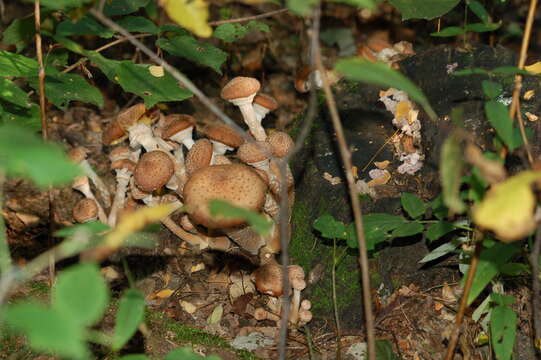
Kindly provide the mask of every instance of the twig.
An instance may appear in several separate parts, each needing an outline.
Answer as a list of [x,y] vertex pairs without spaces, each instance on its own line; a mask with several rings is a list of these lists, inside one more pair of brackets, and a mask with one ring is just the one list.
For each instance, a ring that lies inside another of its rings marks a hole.
[[[94,51],[99,53],[109,48],[125,42],[129,40],[125,37],[122,37],[115,40],[96,49]],[[79,59],[79,60],[62,71],[62,73],[66,73],[70,72],[74,69],[83,64],[87,62],[89,60],[88,59],[84,57]],[[155,36],[154,34],[150,34],[145,33],[141,34],[133,35],[134,38],[143,38],[151,36]]]
[[250,21],[273,16],[282,13],[289,11],[289,9],[287,8],[282,8],[284,9],[280,9],[261,14],[257,15],[244,17],[240,18],[224,20],[214,21],[208,22],[208,25],[215,26],[224,24],[235,23]]
[[539,275],[539,258],[541,250],[541,223],[537,229],[535,240],[531,253],[530,257],[530,261],[532,268],[532,305],[533,319],[535,339],[534,343],[538,350],[541,346],[541,307]]
[[[48,141],[48,129],[46,109],[45,88],[45,69],[43,61],[41,31],[41,23],[40,0],[36,0],[35,3],[34,14],[36,35],[35,36],[36,52],[39,68],[38,76],[39,84],[39,99],[41,123],[42,137],[44,141]],[[47,191],[49,206],[49,215],[48,244],[51,248],[54,244],[53,234],[54,230],[54,201],[53,190],[50,186]],[[51,285],[53,284],[55,275],[55,265],[54,258],[49,258],[49,281]]]
[[341,360],[341,330],[340,321],[337,302],[336,285],[336,267],[338,263],[336,256],[336,237],[333,240],[333,262],[331,271],[333,308],[334,312],[336,327],[336,342],[337,344],[336,359]]
[[332,91],[330,87],[322,61],[320,48],[318,42],[315,56],[316,66],[322,76],[323,84],[323,88],[333,126],[335,131],[348,185],[351,204],[353,209],[354,218],[359,248],[359,262],[361,270],[362,293],[363,298],[366,333],[368,356],[368,360],[376,360],[375,346],[374,323],[372,309],[367,251],[364,230],[362,220],[362,214],[359,197],[354,183],[354,179],[352,171],[351,152],[349,151],[340,119]]
[[[527,156],[530,167],[532,166],[534,161],[529,141],[526,135],[522,114],[519,110],[517,113],[517,117],[519,126],[520,133],[524,143],[524,147],[526,151]],[[520,99],[517,100],[518,107],[520,107]]]
[[[537,0],[531,0],[530,3],[528,14],[526,22],[524,34],[522,40],[520,55],[518,64],[518,68],[523,69],[526,61],[528,48],[530,40],[533,23],[535,15],[535,10],[537,6]],[[515,77],[515,87],[513,91],[512,98],[512,102],[510,108],[509,115],[513,120],[518,109],[519,105],[518,101],[520,96],[520,91],[522,87],[522,76],[518,73]]]
[[478,244],[477,236],[474,243],[474,253],[469,267],[465,285],[464,289],[456,316],[454,328],[451,334],[445,358],[444,360],[452,360],[454,356],[455,349],[459,338],[460,330],[464,317],[466,308],[468,307],[468,299],[478,265],[481,248],[480,244]]

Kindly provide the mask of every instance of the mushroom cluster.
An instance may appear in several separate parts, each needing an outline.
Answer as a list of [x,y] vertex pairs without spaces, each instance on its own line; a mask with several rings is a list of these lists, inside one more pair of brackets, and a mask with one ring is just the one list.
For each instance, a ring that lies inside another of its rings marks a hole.
[[[90,175],[90,167],[86,161],[86,150],[72,149],[72,158],[84,168],[86,176],[77,179],[73,187],[85,194],[85,201],[77,205],[73,215],[79,222],[97,219],[114,227],[120,218],[139,206],[150,206],[162,203],[170,203],[177,209],[183,208],[187,213],[167,217],[161,222],[174,234],[197,250],[209,248],[224,251],[242,251],[263,265],[277,266],[274,256],[281,251],[279,224],[290,219],[280,219],[279,203],[283,185],[287,187],[288,203],[292,207],[294,196],[293,176],[287,165],[287,181],[282,183],[279,169],[282,160],[293,148],[294,142],[287,133],[275,130],[267,132],[261,123],[265,116],[278,107],[276,100],[268,95],[258,93],[261,86],[257,79],[237,76],[224,86],[220,97],[238,106],[252,140],[247,141],[233,129],[223,124],[215,124],[197,127],[196,119],[186,114],[163,115],[158,109],[147,109],[143,103],[134,105],[119,113],[104,131],[102,139],[105,146],[115,146],[110,152],[111,169],[116,174],[116,190],[110,196],[106,187],[96,181],[97,176]],[[269,235],[263,236],[247,225],[245,219],[211,214],[208,203],[213,200],[224,200],[231,204],[264,215],[273,225]],[[300,292],[305,286],[303,273],[300,279],[298,275],[290,280],[293,290],[291,319],[295,325],[307,318],[307,308],[299,321]],[[89,179],[95,184],[103,204],[90,190]],[[88,214],[79,215],[84,209]]]

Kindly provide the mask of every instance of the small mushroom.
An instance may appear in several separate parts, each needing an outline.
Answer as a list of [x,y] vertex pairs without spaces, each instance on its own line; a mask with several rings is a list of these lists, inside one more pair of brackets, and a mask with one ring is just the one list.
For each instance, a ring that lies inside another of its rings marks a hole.
[[82,169],[84,173],[90,180],[94,184],[100,195],[107,209],[111,206],[111,195],[106,185],[92,168],[87,160],[86,160],[89,150],[85,148],[80,146],[81,147],[76,147],[70,150],[68,157]]
[[230,151],[244,143],[244,139],[234,130],[230,127],[226,125],[222,124],[213,124],[208,126],[207,126],[204,132],[205,134],[210,140],[213,145],[213,156],[220,155],[224,155],[226,151]]
[[192,116],[183,114],[173,114],[166,116],[169,120],[168,125],[163,128],[161,135],[163,139],[168,139],[184,145],[189,150],[194,144],[192,137],[193,131],[195,124],[195,120]]
[[149,193],[163,187],[170,180],[174,173],[175,169],[175,164],[171,159],[170,154],[158,150],[145,153],[138,162],[134,172],[135,183],[138,188]]
[[192,221],[196,224],[200,224],[209,228],[224,228],[238,226],[244,224],[246,220],[239,218],[226,218],[219,216],[211,216],[208,204],[210,200],[224,200],[235,206],[247,209],[252,211],[259,212],[264,204],[267,187],[259,175],[249,167],[243,164],[229,164],[212,166],[200,169],[193,174],[184,186],[183,197]]
[[288,154],[294,147],[294,142],[290,135],[285,132],[279,131],[274,131],[268,136],[266,141],[270,144],[271,151],[273,155],[277,157],[282,158]]
[[139,103],[128,108],[118,114],[115,120],[108,125],[105,130],[102,134],[102,141],[104,145],[113,145],[117,144],[122,141],[127,137],[128,132],[128,128],[136,124],[137,122],[145,113],[147,111],[144,103]]
[[306,283],[304,279],[305,275],[303,270],[301,266],[295,265],[289,265],[288,268],[288,272],[289,282],[293,290],[293,295],[291,301],[291,306],[290,317],[289,321],[293,324],[297,324],[298,320],[299,311],[300,305],[300,295],[301,291],[305,289]]
[[129,183],[131,177],[137,164],[127,158],[118,160],[112,162],[111,167],[112,170],[115,170],[116,174],[117,185],[112,207],[111,208],[108,219],[108,224],[113,227],[116,225],[118,212],[124,208],[125,201],[126,197],[126,193]]
[[260,169],[268,173],[270,171],[269,164],[269,157],[271,154],[271,147],[269,143],[262,141],[256,141],[254,142],[247,142],[243,144],[238,148],[237,155],[240,160],[245,163],[255,168]]
[[253,315],[255,319],[259,321],[266,320],[276,321],[276,322],[280,321],[281,317],[280,316],[270,312],[261,307],[257,308],[256,308]]
[[265,139],[266,135],[264,130],[260,123],[257,120],[252,104],[254,98],[261,86],[257,79],[248,77],[235,77],[224,86],[221,92],[221,97],[239,107],[240,110],[243,116],[244,121],[248,126],[251,132],[256,139]]
[[199,169],[210,166],[213,154],[213,146],[211,142],[207,139],[198,139],[194,144],[189,151],[186,156],[185,165],[186,171],[189,176]]
[[279,297],[284,293],[282,282],[282,267],[275,262],[271,262],[261,266],[253,272],[253,277],[257,290],[262,293],[275,297]]
[[262,120],[270,111],[274,111],[278,108],[278,104],[275,99],[271,95],[263,94],[259,93],[254,99],[253,103],[253,107],[256,117],[256,119],[260,127],[263,128],[263,131],[260,131],[258,135],[252,133],[257,141],[264,141],[266,138],[264,129],[261,125]]
[[79,223],[84,223],[96,220],[98,217],[98,207],[96,201],[93,199],[88,198],[84,198],[79,201],[72,210],[72,214],[75,220]]
[[238,245],[243,249],[254,255],[258,254],[260,248],[265,245],[265,238],[256,232],[252,227],[248,226],[244,226],[239,229],[224,230],[225,234],[230,238]]
[[105,224],[107,223],[107,217],[103,209],[99,203],[96,199],[93,193],[90,188],[88,177],[82,176],[74,179],[72,184],[72,188],[82,193],[86,198],[94,200],[98,208],[98,219]]

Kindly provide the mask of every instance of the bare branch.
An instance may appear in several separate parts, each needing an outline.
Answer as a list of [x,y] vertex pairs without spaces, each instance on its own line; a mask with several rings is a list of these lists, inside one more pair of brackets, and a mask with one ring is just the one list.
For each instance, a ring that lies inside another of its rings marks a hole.
[[214,26],[223,25],[221,24],[237,23],[249,21],[256,20],[263,18],[269,17],[289,11],[288,7],[282,9],[276,10],[261,14],[257,15],[244,17],[240,18],[224,20],[207,22],[209,25]]

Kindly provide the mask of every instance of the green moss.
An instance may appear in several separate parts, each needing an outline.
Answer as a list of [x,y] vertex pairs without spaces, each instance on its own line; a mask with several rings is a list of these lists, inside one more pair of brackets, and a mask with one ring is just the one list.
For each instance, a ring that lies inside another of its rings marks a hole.
[[30,296],[34,296],[36,297],[49,295],[50,289],[49,285],[47,283],[43,282],[32,282],[29,284],[30,290],[28,294]]
[[155,327],[161,329],[173,332],[175,335],[175,340],[180,343],[185,344],[187,343],[229,350],[235,353],[238,357],[238,359],[249,360],[258,360],[258,357],[246,350],[239,350],[232,347],[225,339],[208,333],[203,330],[180,324],[168,318],[161,313],[153,312],[149,312],[147,315],[148,320],[155,323]]

